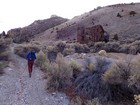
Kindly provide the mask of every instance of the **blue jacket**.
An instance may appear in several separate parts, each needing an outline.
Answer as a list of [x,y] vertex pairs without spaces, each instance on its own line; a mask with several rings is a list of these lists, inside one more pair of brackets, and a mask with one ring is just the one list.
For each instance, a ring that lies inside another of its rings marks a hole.
[[[31,51],[26,54],[26,59],[30,61],[34,61],[36,59],[36,55],[35,52],[32,52]],[[32,57],[31,54],[31,52],[32,53]]]

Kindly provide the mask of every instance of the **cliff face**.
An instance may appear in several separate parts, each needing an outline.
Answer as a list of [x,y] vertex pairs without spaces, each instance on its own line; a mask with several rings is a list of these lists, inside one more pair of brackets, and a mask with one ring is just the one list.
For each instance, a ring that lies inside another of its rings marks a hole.
[[68,19],[60,18],[62,17],[54,16],[56,17],[52,17],[48,19],[43,20],[39,20],[35,21],[31,24],[28,26],[21,28],[12,29],[7,32],[8,35],[12,37],[14,42],[19,43],[21,43],[25,41],[30,41],[30,39],[34,37],[34,35],[38,34],[50,28],[54,27],[63,23],[67,21],[68,21]]

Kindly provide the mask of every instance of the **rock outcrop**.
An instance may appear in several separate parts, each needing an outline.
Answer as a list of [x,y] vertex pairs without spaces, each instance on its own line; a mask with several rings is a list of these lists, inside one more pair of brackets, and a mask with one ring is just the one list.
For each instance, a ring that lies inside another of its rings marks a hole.
[[4,30],[1,34],[0,32],[0,37],[6,36],[6,34]]

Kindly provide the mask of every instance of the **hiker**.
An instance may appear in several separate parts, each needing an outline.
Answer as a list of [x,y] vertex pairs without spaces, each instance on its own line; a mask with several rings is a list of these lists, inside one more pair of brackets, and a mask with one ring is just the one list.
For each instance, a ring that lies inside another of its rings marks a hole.
[[27,53],[26,58],[28,61],[28,65],[29,77],[31,77],[31,74],[33,69],[33,65],[36,58],[36,55],[34,50],[33,49]]
[[109,40],[109,35],[105,30],[104,35],[104,40],[106,44]]

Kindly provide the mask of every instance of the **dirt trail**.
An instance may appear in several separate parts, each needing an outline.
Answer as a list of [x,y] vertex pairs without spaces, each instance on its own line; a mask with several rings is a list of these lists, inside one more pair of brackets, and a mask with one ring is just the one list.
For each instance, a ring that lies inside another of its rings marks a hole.
[[32,76],[30,79],[29,77],[27,69],[27,64],[26,66],[27,61],[24,59],[12,53],[11,56],[12,62],[10,62],[9,67],[5,69],[5,73],[4,75],[0,77],[0,105],[68,105],[69,102],[67,96],[61,93],[54,93],[52,94],[46,91],[45,88],[45,81],[43,78],[43,73],[37,68],[35,66],[32,75]]

